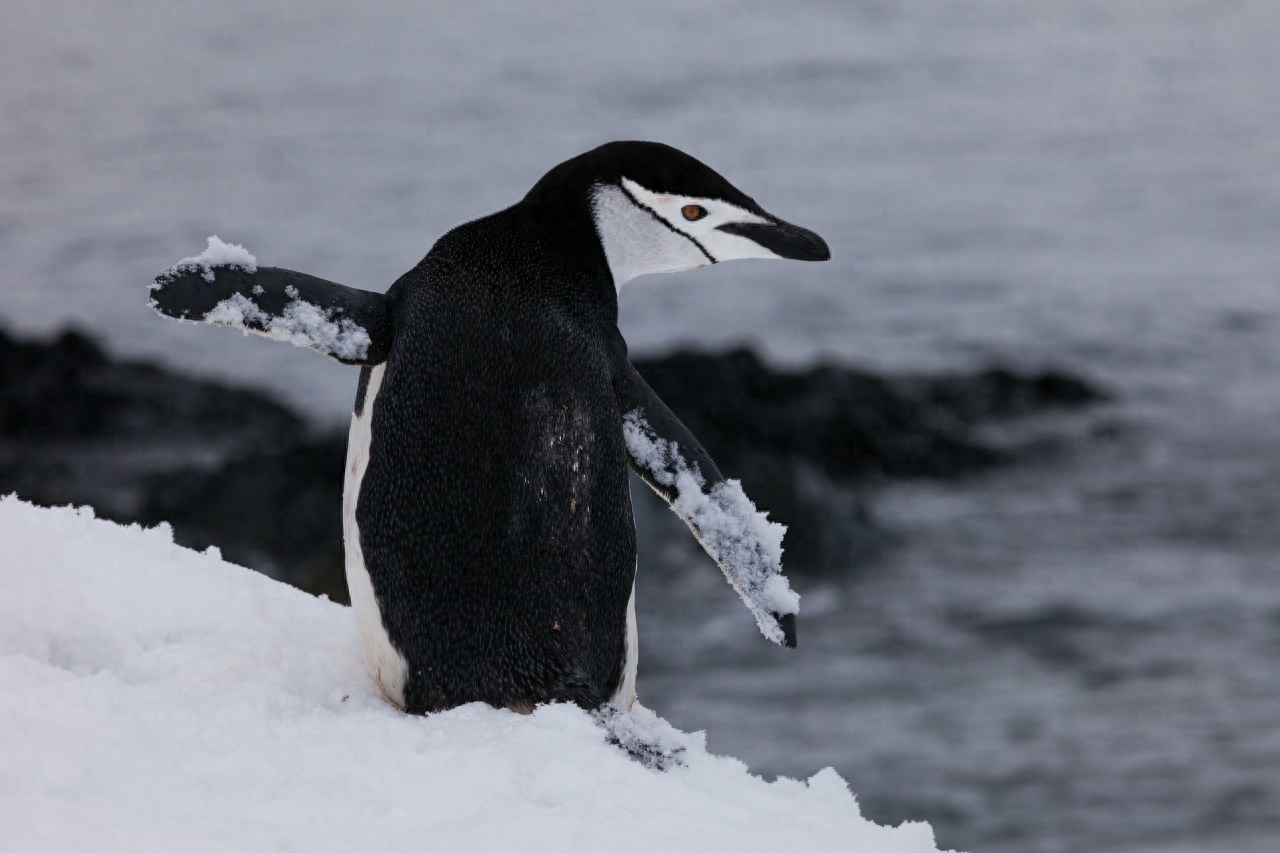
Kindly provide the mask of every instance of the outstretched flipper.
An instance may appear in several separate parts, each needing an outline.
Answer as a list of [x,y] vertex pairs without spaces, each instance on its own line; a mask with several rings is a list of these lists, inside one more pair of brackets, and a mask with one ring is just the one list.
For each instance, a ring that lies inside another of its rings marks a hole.
[[257,266],[256,259],[240,246],[225,244],[215,236],[201,255],[182,260],[157,277],[151,288],[150,306],[164,316],[233,327],[315,350],[349,365],[375,365],[386,360],[390,348],[391,314],[386,297],[287,269]]
[[726,480],[705,450],[628,362],[614,379],[615,392],[622,412],[624,437],[633,470],[651,486],[689,527],[757,619],[761,632],[771,641],[793,649],[796,645],[796,621],[799,599],[781,572],[781,542],[786,527],[768,520],[745,495],[738,480]]

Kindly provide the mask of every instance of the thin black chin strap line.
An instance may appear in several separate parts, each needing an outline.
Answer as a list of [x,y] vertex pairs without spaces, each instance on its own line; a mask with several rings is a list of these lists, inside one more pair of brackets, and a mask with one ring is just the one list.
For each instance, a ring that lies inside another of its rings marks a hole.
[[716,260],[700,241],[691,235],[675,227],[650,207],[646,205],[633,195],[620,181],[618,186],[631,203],[647,213],[657,221],[671,231],[687,239],[695,245],[711,264],[716,264]]

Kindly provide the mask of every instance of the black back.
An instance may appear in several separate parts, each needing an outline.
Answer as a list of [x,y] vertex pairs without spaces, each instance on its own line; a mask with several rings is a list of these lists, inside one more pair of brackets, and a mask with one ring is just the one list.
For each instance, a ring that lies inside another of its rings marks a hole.
[[361,546],[390,638],[410,662],[404,699],[410,712],[426,712],[478,700],[512,708],[563,699],[592,708],[609,699],[622,677],[626,606],[634,577],[635,543],[620,415],[611,385],[616,366],[627,359],[616,325],[616,294],[597,240],[571,212],[557,217],[523,204],[454,230],[390,290],[395,335],[380,390],[373,403],[371,452],[357,507]]
[[528,193],[521,205],[533,211],[561,211],[589,203],[589,188],[596,183],[619,183],[624,176],[655,192],[721,199],[766,217],[767,213],[752,199],[712,169],[690,155],[662,143],[638,141],[619,141],[605,144],[556,166],[540,179]]

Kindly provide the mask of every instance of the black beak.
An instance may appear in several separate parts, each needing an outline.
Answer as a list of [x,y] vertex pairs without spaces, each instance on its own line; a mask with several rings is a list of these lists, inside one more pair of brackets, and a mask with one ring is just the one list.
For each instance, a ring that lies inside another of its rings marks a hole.
[[728,223],[717,227],[722,231],[749,239],[782,258],[809,261],[825,261],[830,259],[830,251],[824,240],[813,231],[771,217],[768,223]]

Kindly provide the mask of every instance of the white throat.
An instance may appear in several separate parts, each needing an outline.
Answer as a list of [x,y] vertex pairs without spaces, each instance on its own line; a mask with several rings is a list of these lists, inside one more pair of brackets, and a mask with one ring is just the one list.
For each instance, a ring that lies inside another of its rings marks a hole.
[[592,207],[596,229],[617,288],[637,276],[649,273],[679,272],[729,260],[751,258],[779,258],[776,254],[753,240],[723,228],[729,225],[768,225],[769,221],[757,213],[720,199],[655,192],[624,176],[619,184],[600,184],[592,189]]

